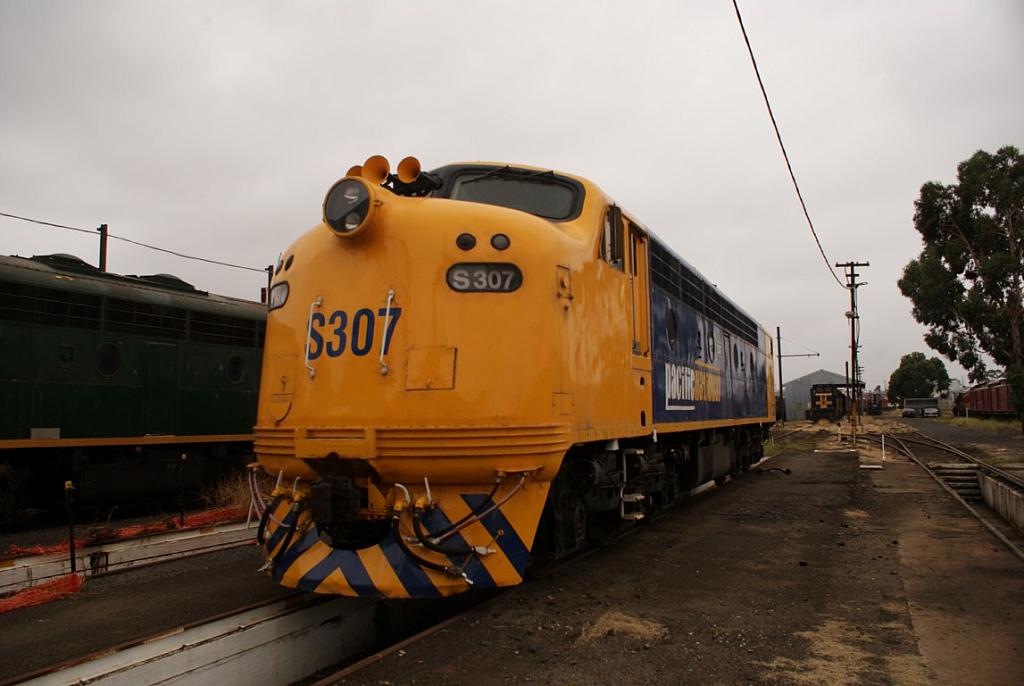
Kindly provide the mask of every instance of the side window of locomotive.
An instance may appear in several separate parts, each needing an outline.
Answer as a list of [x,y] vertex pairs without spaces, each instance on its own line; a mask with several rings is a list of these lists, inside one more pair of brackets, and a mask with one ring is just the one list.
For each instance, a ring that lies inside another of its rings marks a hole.
[[644,250],[644,240],[643,235],[639,228],[631,221],[626,220],[629,227],[630,245],[630,274],[636,277],[638,270],[638,253]]
[[620,271],[624,269],[624,252],[623,230],[620,210],[616,207],[610,207],[605,216],[601,245],[601,257],[612,267]]

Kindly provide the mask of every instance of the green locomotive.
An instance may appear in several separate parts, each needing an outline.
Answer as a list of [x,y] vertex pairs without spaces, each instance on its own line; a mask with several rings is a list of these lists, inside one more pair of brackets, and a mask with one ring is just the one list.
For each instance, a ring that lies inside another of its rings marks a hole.
[[170,275],[126,276],[102,272],[74,256],[57,254],[30,258],[0,257],[0,522],[9,522],[19,506],[45,507],[62,499],[65,479],[74,481],[79,499],[108,503],[158,499],[196,488],[204,476],[230,462],[235,465],[250,455],[266,317],[264,304],[210,294]]

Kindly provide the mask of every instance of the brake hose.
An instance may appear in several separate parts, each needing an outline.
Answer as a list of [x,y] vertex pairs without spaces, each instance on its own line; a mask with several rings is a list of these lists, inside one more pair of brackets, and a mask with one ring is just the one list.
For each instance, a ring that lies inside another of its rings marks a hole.
[[395,538],[401,550],[410,558],[423,567],[437,571],[456,577],[461,577],[470,585],[474,584],[463,571],[461,567],[442,565],[422,558],[416,555],[406,544],[401,534],[400,527],[400,519],[397,512],[393,518],[392,530]]
[[456,548],[446,548],[433,542],[424,532],[421,518],[422,510],[416,509],[413,514],[413,529],[418,540],[427,548],[436,552],[447,555],[464,556],[470,555],[473,551],[468,547]]
[[273,558],[273,565],[276,566],[279,562],[282,555],[288,548],[291,542],[298,524],[299,515],[302,505],[302,501],[293,504],[290,514],[293,515],[293,522],[287,525],[288,530],[281,545]]
[[485,499],[482,500],[479,505],[457,521],[434,534],[434,539],[442,537],[456,529],[477,516],[485,509],[496,493],[501,483],[500,476],[495,482],[490,492]]
[[265,534],[267,525],[272,511],[276,509],[280,501],[280,496],[274,496],[271,501],[264,509],[261,515],[256,537],[258,545],[263,545],[265,542]]

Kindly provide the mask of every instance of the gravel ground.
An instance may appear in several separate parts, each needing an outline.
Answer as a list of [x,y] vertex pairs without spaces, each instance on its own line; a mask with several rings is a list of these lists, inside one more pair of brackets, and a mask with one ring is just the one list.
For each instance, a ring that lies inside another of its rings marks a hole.
[[597,550],[563,567],[557,575],[530,582],[468,613],[457,623],[346,679],[349,684],[613,684],[1017,684],[1024,659],[1024,566],[913,464],[891,455],[883,470],[860,470],[856,454],[841,452],[806,452],[778,456],[767,465],[792,468],[790,477],[775,471],[749,475],[679,507],[615,545]]

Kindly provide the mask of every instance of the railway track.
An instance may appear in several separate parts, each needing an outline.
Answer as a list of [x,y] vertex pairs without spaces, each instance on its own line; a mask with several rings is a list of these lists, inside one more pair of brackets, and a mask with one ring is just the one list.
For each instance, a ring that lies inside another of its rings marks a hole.
[[937,448],[961,458],[969,463],[977,466],[977,468],[1012,485],[1019,490],[1024,491],[1024,478],[1007,470],[998,467],[976,457],[956,447],[915,430],[913,433],[919,436],[919,440],[908,440],[908,441],[931,447]]
[[[909,446],[914,444],[944,451],[966,459],[978,469],[995,473],[1005,473],[1005,471],[994,467],[954,447],[915,431],[914,433],[926,440],[905,438],[889,433],[871,433],[859,434],[860,437],[881,443],[883,436],[887,443],[920,467],[1019,559],[1024,563],[1024,549],[996,527],[973,506],[954,486],[947,482],[933,465],[920,459]],[[1020,482],[1016,475],[1010,475],[1012,483],[1019,484]],[[1017,484],[1016,489],[1022,488]]]
[[[75,571],[87,577],[113,573],[240,546],[252,543],[255,538],[255,522],[235,522],[201,528],[178,530],[109,542],[78,548],[75,554]],[[66,552],[43,554],[27,554],[0,558],[0,596],[27,589],[72,573],[70,555]]]
[[141,684],[187,684],[194,685],[242,683],[252,686],[289,684],[307,677],[313,672],[372,647],[370,639],[374,634],[374,604],[368,601],[345,603],[340,599],[313,598],[297,595],[265,603],[195,624],[174,629],[27,675],[2,682],[0,686],[19,684],[38,686],[73,684],[96,686],[137,686]]
[[[788,439],[794,438],[796,440],[802,439],[815,440],[821,436],[824,432],[820,427],[814,426],[809,427],[802,426],[779,433],[770,433],[768,442],[773,445],[778,444]],[[777,453],[770,457],[777,457]]]
[[[421,602],[413,606],[364,599],[317,596],[299,594],[183,626],[26,675],[0,682],[0,686],[19,684],[42,686],[73,684],[95,686],[136,686],[142,684],[204,684],[244,683],[248,686],[281,686],[298,682],[308,683],[330,669],[336,670],[314,682],[314,686],[337,683],[387,656],[450,625],[470,609],[497,597],[494,592],[475,596],[467,594],[428,606]],[[557,563],[549,572],[584,559],[594,547]],[[694,498],[712,489],[713,481],[686,494]],[[640,529],[630,526],[613,539],[618,540]],[[762,469],[771,456],[751,466],[751,471]],[[656,521],[672,510],[671,506],[650,519]]]
[[[73,555],[69,552],[74,536],[55,546],[10,546],[15,552],[0,556],[0,599],[6,599],[14,594],[51,582],[61,584],[78,574],[79,584],[87,578],[146,567],[188,557],[225,550],[255,543],[256,523],[252,517],[252,509],[244,521],[240,518],[245,512],[230,507],[189,513],[187,517],[182,513],[181,528],[165,530],[153,522],[131,525],[112,531],[101,530],[86,533],[84,539],[80,538]],[[254,503],[259,488],[256,474],[249,472],[249,484]],[[94,535],[94,542],[81,545]],[[48,601],[36,599],[31,604]],[[0,613],[6,610],[0,605]]]

